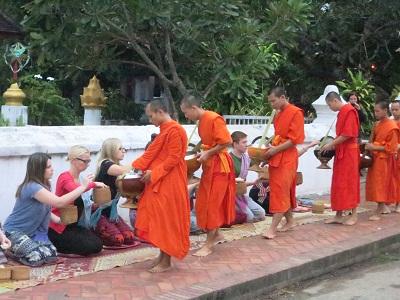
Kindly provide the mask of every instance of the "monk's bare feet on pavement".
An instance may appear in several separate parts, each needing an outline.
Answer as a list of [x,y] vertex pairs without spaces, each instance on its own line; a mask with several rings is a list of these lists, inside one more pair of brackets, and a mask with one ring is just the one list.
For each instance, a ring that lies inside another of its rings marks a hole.
[[371,221],[377,221],[381,219],[381,217],[377,214],[375,214],[369,217],[370,222]]
[[149,270],[147,270],[151,273],[160,273],[165,272],[171,269],[172,267],[173,266],[166,267],[160,266],[162,265],[158,265],[154,267]]
[[323,223],[327,224],[343,224],[344,220],[345,219],[341,216],[335,216],[335,217],[328,219]]
[[151,265],[151,269],[152,268],[158,265],[161,261],[163,257],[163,252],[160,251],[160,253],[156,259],[154,259]]
[[150,269],[148,271],[152,273],[161,273],[170,270],[172,266],[171,261],[171,256],[170,256],[165,253],[161,251],[160,255],[161,257],[161,258],[158,264],[154,266]]
[[400,213],[400,206],[398,205],[397,204],[395,209],[394,212],[399,213]]
[[390,214],[391,212],[390,208],[386,205],[383,205],[383,207],[381,213],[382,214]]
[[214,239],[214,245],[218,244],[219,243],[224,241],[224,237],[223,234],[218,231],[215,236]]
[[210,246],[206,244],[203,247],[191,255],[199,257],[204,257],[210,255],[213,251],[213,250],[212,246]]
[[344,220],[343,224],[348,226],[352,226],[356,224],[358,219],[357,216],[358,215],[351,215],[351,217],[349,217],[345,222]]
[[267,230],[267,232],[263,235],[262,236],[263,238],[268,239],[274,239],[276,237],[276,233],[272,230]]
[[161,273],[169,270],[173,267],[172,266],[171,264],[168,265],[162,264],[161,263],[157,265],[148,270],[151,273]]
[[279,232],[285,232],[293,229],[296,225],[297,224],[293,221],[285,223],[282,227],[281,227],[276,230]]

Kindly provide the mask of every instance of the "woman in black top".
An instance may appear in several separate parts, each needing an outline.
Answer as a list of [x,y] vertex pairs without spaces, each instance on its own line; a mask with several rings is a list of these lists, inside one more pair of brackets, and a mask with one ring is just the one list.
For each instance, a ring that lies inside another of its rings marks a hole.
[[367,120],[366,112],[365,112],[360,103],[359,97],[357,93],[353,91],[348,95],[348,101],[357,111],[359,119],[360,124],[362,124],[366,122]]
[[117,176],[127,173],[130,169],[130,167],[121,166],[120,163],[123,159],[126,152],[125,148],[123,148],[120,140],[115,138],[109,138],[104,141],[102,146],[97,164],[97,168],[95,177],[95,181],[102,182],[110,187],[111,195],[112,199],[113,199],[111,207],[103,208],[102,215],[97,224],[95,231],[102,240],[104,245],[109,246],[120,246],[123,244],[131,245],[137,242],[134,237],[134,232],[116,212],[117,207],[116,206],[120,197],[115,183]]

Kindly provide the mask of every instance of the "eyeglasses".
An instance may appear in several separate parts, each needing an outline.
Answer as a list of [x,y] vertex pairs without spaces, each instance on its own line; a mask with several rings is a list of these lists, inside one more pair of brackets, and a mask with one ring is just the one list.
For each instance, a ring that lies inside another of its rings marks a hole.
[[88,160],[83,159],[79,158],[76,158],[76,160],[78,160],[86,164],[88,164],[92,161],[90,159]]
[[123,152],[126,152],[127,150],[127,149],[123,147],[120,147],[117,149]]

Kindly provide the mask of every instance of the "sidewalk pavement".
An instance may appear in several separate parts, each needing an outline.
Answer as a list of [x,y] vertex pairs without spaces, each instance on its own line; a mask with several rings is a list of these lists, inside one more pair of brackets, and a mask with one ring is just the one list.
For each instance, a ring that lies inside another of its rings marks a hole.
[[182,261],[174,261],[174,269],[166,273],[154,274],[147,272],[151,262],[144,262],[25,289],[0,295],[0,299],[30,299],[34,300],[45,299],[113,299],[117,300],[132,299],[252,299],[271,290],[283,287],[298,281],[315,277],[341,267],[347,266],[374,256],[379,252],[400,247],[400,214],[384,215],[380,221],[374,222],[368,221],[368,213],[362,213],[356,226],[330,225],[319,222],[296,227],[293,231],[279,234],[274,240],[266,240],[260,236],[252,237],[218,245],[214,253],[208,257],[200,258],[189,255]]

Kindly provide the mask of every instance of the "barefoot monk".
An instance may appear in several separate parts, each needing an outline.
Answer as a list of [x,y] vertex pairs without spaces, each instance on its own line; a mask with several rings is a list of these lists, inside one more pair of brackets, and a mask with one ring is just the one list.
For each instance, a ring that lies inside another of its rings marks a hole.
[[218,229],[223,225],[229,225],[235,220],[235,174],[232,160],[227,150],[228,146],[232,143],[232,140],[224,119],[215,112],[204,110],[201,106],[201,100],[193,96],[185,96],[181,102],[181,109],[187,119],[200,122],[198,128],[203,150],[198,159],[202,164],[203,171],[196,200],[196,206],[197,222],[199,227],[207,231],[207,239],[205,245],[193,255],[198,256],[206,256],[212,253],[215,244],[223,238]]
[[366,201],[377,202],[377,208],[375,213],[369,219],[373,221],[379,220],[382,213],[387,213],[388,205],[396,201],[398,183],[396,182],[397,176],[397,172],[396,157],[399,139],[399,128],[394,120],[389,119],[388,115],[389,111],[389,104],[385,101],[378,101],[374,107],[374,113],[377,120],[372,132],[370,142],[366,145],[366,149],[371,151],[373,156],[373,164],[368,170],[366,184]]
[[[357,141],[359,132],[359,123],[358,114],[355,108],[350,104],[342,103],[340,95],[335,92],[329,92],[325,100],[332,111],[338,112],[336,126],[336,138],[332,141],[321,148],[321,151],[335,150],[335,154],[331,190],[331,206],[333,211],[336,211],[336,217],[326,220],[326,224],[335,223],[341,223],[347,225],[354,225],[357,221],[357,207],[360,201],[360,197],[359,148]],[[352,210],[351,217],[345,220],[342,213],[347,210]]]
[[[397,187],[398,185],[396,200],[395,212],[400,214],[400,140],[399,140],[397,156]],[[400,130],[400,102],[399,100],[395,100],[395,101],[391,103],[390,107],[393,118]]]
[[138,236],[150,242],[160,249],[160,255],[149,272],[162,272],[168,270],[171,266],[171,256],[181,259],[185,257],[189,250],[190,209],[187,188],[187,167],[184,159],[187,146],[187,138],[185,130],[176,121],[172,120],[163,102],[155,100],[146,105],[146,113],[151,123],[160,127],[160,133],[149,146],[142,156],[135,160],[132,164],[133,168],[144,171],[142,179],[146,184],[145,189],[140,198],[135,226]]
[[290,229],[294,226],[294,222],[292,214],[292,209],[296,207],[295,189],[296,187],[296,173],[298,165],[298,151],[295,145],[303,143],[304,139],[304,116],[301,109],[289,103],[284,89],[280,87],[275,87],[270,92],[268,96],[268,100],[273,108],[279,111],[274,120],[274,124],[275,134],[270,147],[266,154],[269,164],[270,203],[269,210],[273,215],[272,223],[270,227],[263,236],[268,239],[272,239],[276,236],[277,228],[283,216],[286,218],[286,224],[282,227],[280,231],[286,231]]

